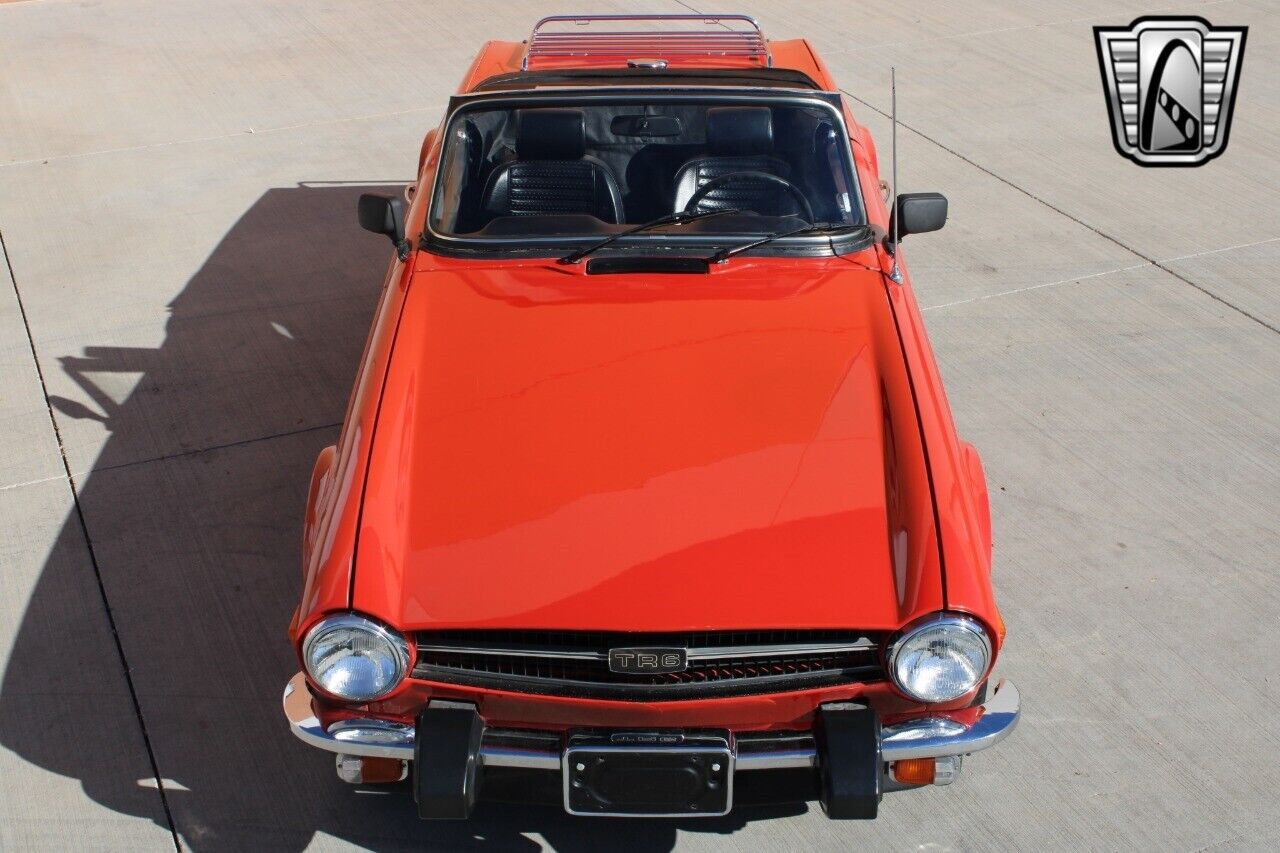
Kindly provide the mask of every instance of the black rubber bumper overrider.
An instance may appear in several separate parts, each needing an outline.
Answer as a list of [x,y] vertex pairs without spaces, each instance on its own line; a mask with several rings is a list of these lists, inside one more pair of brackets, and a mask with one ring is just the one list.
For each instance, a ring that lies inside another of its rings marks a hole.
[[823,705],[819,711],[817,728],[821,782],[821,804],[828,817],[834,819],[876,819],[881,796],[882,761],[880,722],[875,712],[867,706],[851,703]]

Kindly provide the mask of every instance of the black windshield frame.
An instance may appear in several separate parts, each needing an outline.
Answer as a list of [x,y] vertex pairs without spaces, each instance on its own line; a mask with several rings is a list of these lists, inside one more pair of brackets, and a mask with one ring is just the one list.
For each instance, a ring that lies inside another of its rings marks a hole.
[[[654,90],[639,87],[566,89],[549,91],[483,93],[454,96],[440,134],[447,141],[455,122],[472,111],[537,107],[588,107],[594,104],[689,104],[793,106],[825,110],[838,134],[837,148],[852,182],[850,197],[852,222],[831,232],[784,239],[760,248],[759,254],[810,257],[827,257],[864,249],[872,240],[867,222],[867,205],[855,163],[839,94],[827,92],[808,93],[702,87]],[[434,211],[441,198],[443,169],[437,167],[429,194],[430,205],[419,241],[422,249],[445,256],[484,257],[555,258],[609,236],[609,231],[563,235],[486,235],[441,233],[433,227]],[[728,244],[737,244],[765,232],[747,229],[713,233],[664,230],[639,234],[616,242],[605,251],[612,253],[634,251],[674,253],[704,256]]]
[[805,73],[791,69],[773,68],[712,69],[694,68],[567,68],[541,71],[523,71],[506,73],[487,78],[474,87],[473,92],[515,91],[546,87],[591,87],[596,90],[608,86],[662,86],[666,87],[721,86],[820,91],[818,84]]

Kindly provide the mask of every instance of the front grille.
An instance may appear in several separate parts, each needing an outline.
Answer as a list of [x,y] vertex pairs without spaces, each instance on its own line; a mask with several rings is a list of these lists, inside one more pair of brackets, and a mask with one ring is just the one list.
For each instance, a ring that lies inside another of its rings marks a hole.
[[[591,698],[609,698],[641,701],[776,692],[836,684],[876,682],[884,678],[879,652],[880,634],[843,630],[785,630],[653,633],[528,630],[460,630],[421,632],[415,637],[418,647],[414,676],[426,680],[523,692]],[[688,650],[688,669],[676,673],[636,674],[611,672],[608,662],[609,649],[625,647],[678,648]]]

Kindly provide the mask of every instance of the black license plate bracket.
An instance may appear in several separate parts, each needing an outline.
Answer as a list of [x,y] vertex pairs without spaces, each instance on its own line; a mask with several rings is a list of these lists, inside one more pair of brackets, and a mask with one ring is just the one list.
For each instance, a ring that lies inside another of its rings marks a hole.
[[650,746],[646,745],[570,745],[563,754],[564,807],[569,813],[578,815],[649,817],[684,817],[725,815],[732,807],[734,755],[727,743],[709,745]]

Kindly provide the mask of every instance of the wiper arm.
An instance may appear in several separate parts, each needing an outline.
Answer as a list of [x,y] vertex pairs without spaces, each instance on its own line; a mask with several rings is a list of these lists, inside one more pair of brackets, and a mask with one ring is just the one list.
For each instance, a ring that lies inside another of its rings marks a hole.
[[723,263],[732,257],[776,240],[818,231],[841,227],[837,224],[823,222],[810,224],[788,231],[771,233],[749,242],[736,246],[720,249],[706,259],[709,264],[716,264]]
[[558,264],[574,264],[589,255],[621,238],[667,224],[681,224],[711,217],[739,213],[738,209],[726,208],[716,210],[697,212],[675,212],[638,225],[608,237],[587,247],[575,251],[558,259]]

